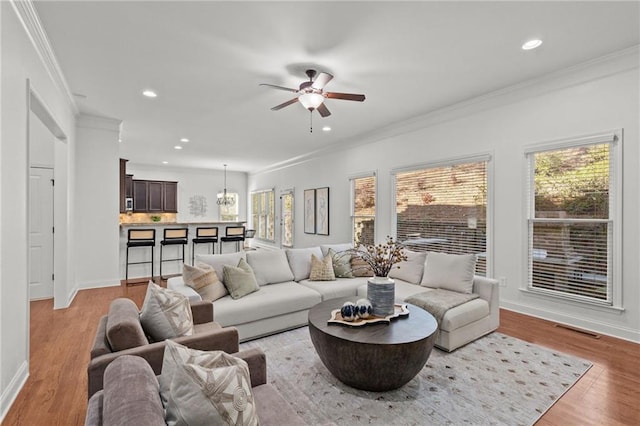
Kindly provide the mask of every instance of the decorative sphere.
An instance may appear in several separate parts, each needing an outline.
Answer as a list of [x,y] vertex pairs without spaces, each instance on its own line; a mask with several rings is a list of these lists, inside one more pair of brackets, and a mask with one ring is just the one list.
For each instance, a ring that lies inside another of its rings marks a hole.
[[357,315],[361,318],[365,319],[369,318],[372,314],[373,312],[373,308],[371,302],[367,299],[360,299],[356,301],[356,309]]
[[341,310],[341,315],[344,320],[350,322],[356,320],[358,317],[356,305],[352,302],[345,302],[342,307]]

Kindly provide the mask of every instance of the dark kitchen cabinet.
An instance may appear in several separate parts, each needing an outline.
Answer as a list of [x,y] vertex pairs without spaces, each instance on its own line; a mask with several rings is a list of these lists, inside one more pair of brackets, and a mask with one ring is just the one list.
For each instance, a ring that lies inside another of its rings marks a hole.
[[132,180],[133,186],[134,212],[148,212],[153,213],[170,212],[177,213],[177,182],[142,180]]
[[163,191],[164,189],[163,207],[164,212],[177,212],[177,182],[164,182]]
[[144,180],[132,180],[133,192],[133,212],[148,212],[148,181]]
[[125,198],[133,198],[133,175],[129,174],[125,174]]
[[160,181],[147,181],[148,199],[148,212],[162,212],[164,205],[164,183]]

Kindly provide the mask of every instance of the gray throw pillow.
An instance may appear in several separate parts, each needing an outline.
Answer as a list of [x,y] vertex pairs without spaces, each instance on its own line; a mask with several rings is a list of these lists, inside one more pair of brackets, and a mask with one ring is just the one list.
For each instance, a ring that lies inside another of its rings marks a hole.
[[240,259],[237,267],[229,265],[224,265],[223,270],[224,284],[233,299],[238,299],[256,291],[260,289],[255,276],[251,267],[244,259]]
[[344,252],[338,252],[332,248],[328,248],[328,254],[332,259],[333,266],[334,272],[336,278],[353,278],[353,274],[351,268],[351,254]]
[[163,288],[150,281],[148,285],[147,291],[140,314],[140,322],[145,332],[155,341],[162,341],[166,339],[182,336],[192,335],[194,331],[194,327],[191,307],[187,297],[175,291]]

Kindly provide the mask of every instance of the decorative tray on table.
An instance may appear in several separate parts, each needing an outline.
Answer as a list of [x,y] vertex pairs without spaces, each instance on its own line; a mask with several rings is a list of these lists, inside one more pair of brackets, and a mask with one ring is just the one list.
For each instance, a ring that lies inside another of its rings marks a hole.
[[327,323],[332,323],[356,327],[361,326],[378,323],[390,323],[392,319],[402,316],[408,315],[409,311],[406,304],[394,304],[394,313],[385,317],[372,316],[366,319],[359,318],[353,321],[348,321],[344,320],[341,314],[341,309],[336,309],[331,311],[331,316]]

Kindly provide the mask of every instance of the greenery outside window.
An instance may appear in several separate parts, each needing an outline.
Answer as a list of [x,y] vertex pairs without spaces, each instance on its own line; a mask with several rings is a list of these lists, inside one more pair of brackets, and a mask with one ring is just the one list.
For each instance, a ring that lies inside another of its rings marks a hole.
[[353,241],[363,244],[375,244],[375,238],[376,199],[376,177],[373,173],[350,179],[351,187],[351,213]]
[[395,205],[396,239],[412,251],[435,251],[454,254],[467,254],[472,253],[477,255],[476,275],[487,275],[487,197],[489,156],[482,156],[394,171],[395,177]]
[[614,291],[614,277],[619,256],[616,256],[619,238],[619,201],[616,196],[621,181],[618,175],[619,153],[617,132],[564,141],[542,147],[535,147],[527,152],[529,176],[528,241],[527,259],[528,289],[560,297],[609,305],[620,304],[619,292]]
[[[219,205],[219,215],[221,221],[230,221],[237,222],[239,217],[239,210],[238,203],[239,197],[238,193],[227,192],[226,196],[234,202],[231,204],[223,205]],[[223,193],[218,193],[217,198],[219,199],[223,197]]]
[[293,247],[294,242],[294,189],[281,191],[281,213],[282,217],[281,230],[281,245],[284,247]]
[[251,210],[253,226],[256,231],[255,238],[275,242],[275,192],[273,188],[268,190],[257,191],[251,193],[251,202],[252,208]]

